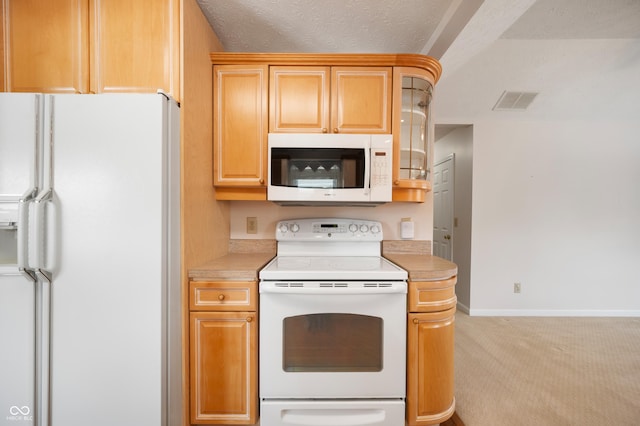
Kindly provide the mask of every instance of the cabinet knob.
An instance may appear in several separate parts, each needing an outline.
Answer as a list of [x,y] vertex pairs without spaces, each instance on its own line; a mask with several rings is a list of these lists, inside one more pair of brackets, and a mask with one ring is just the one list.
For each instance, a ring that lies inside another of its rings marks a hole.
[[338,128],[334,128],[333,131],[333,133],[339,133],[339,129]]
[[322,128],[322,133],[327,133],[328,132],[327,128]]
[[260,178],[259,181],[259,182],[262,186],[264,183],[264,178]]
[[221,301],[225,300],[225,295],[223,294],[219,294],[218,297],[219,300]]
[[418,320],[420,319],[414,318],[413,321],[414,324],[419,324],[420,321]]
[[398,180],[396,180],[392,183],[394,183],[394,185],[399,185],[400,181]]
[[253,321],[253,317],[252,316],[248,316],[246,319],[246,322],[250,322],[249,323]]

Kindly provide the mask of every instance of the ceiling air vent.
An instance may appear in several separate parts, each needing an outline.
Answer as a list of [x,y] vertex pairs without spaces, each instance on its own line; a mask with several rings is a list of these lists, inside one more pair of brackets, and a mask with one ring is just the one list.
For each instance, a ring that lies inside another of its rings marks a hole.
[[504,91],[493,108],[494,111],[525,111],[538,94],[535,92],[522,92]]

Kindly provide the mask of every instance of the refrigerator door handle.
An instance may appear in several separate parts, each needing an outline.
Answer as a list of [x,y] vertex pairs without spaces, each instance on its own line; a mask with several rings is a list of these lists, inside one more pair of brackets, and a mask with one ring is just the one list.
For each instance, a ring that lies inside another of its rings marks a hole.
[[48,230],[46,209],[48,203],[52,203],[53,199],[53,189],[50,188],[39,195],[34,202],[34,245],[32,253],[33,255],[33,268],[38,275],[50,283],[51,281],[51,271],[47,264],[47,247],[51,245],[54,240],[55,236],[53,232]]
[[29,208],[31,203],[33,203],[37,190],[35,187],[34,189],[26,193],[18,202],[18,215],[17,238],[17,263],[18,271],[28,279],[32,281],[36,281],[35,273],[29,264]]

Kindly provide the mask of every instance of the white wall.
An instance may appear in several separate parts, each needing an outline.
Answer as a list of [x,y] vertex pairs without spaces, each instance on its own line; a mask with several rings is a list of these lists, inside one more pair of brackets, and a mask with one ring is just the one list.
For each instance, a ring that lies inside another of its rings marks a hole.
[[[470,311],[472,315],[640,315],[640,113],[640,40],[508,40],[500,39],[462,67],[447,75],[447,64],[443,63],[444,73],[436,91],[436,124],[473,124],[473,170]],[[491,109],[504,89],[541,92],[525,112],[496,112]],[[513,282],[522,283],[522,293],[513,294]]]
[[[471,314],[561,315],[565,314],[614,315],[640,315],[640,164],[639,121],[496,121],[484,120],[474,124],[473,211],[472,229]],[[522,294],[513,294],[513,282],[522,282]]]
[[[284,219],[318,217],[339,217],[376,220],[381,221],[383,225],[383,235],[385,240],[395,240],[400,239],[399,226],[402,218],[411,217],[414,222],[414,239],[431,241],[433,232],[433,206],[432,195],[428,192],[425,203],[390,203],[374,207],[283,207],[270,202],[262,201],[251,202],[247,201],[230,201],[231,217],[230,225],[231,239],[275,239],[275,228],[277,221]],[[246,217],[258,217],[258,234],[246,234]]]

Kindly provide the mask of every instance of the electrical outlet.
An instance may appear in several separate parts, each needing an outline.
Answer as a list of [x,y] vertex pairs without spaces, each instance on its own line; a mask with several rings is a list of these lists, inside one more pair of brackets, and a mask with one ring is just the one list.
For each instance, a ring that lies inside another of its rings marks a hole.
[[513,292],[518,294],[521,293],[521,283],[519,282],[515,282],[513,288]]
[[247,217],[246,220],[246,233],[249,234],[257,234],[258,226],[257,217]]

